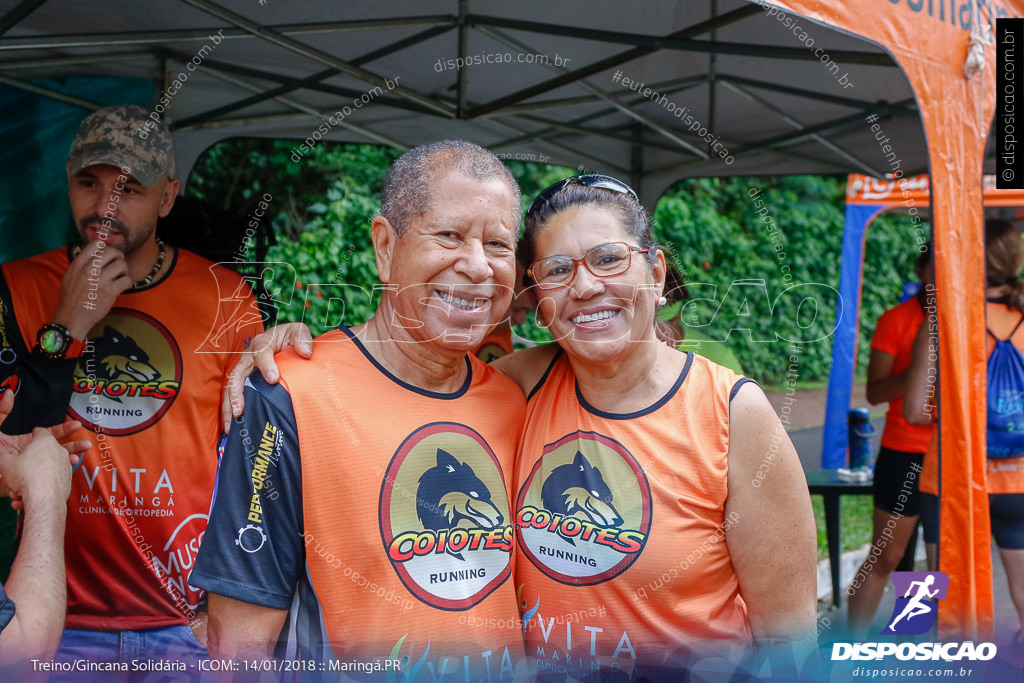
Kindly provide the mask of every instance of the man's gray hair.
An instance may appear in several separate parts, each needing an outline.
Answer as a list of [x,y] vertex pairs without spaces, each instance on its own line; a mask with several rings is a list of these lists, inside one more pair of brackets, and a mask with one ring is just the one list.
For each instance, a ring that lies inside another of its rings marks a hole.
[[430,210],[433,199],[431,190],[433,181],[448,171],[454,170],[478,180],[484,181],[496,178],[503,180],[512,188],[514,197],[513,220],[513,232],[518,235],[522,214],[521,191],[512,173],[493,153],[476,144],[461,140],[443,140],[414,147],[395,161],[385,178],[381,194],[381,214],[392,224],[399,235],[403,234],[414,218],[424,215]]

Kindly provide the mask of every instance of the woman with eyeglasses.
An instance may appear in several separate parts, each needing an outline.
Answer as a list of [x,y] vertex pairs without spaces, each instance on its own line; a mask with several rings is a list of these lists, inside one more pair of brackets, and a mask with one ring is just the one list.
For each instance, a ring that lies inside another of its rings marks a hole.
[[526,426],[518,457],[516,523],[519,554],[515,570],[528,654],[540,674],[594,680],[621,677],[673,680],[708,656],[735,661],[755,643],[813,646],[816,621],[816,531],[803,472],[794,448],[759,385],[692,353],[678,351],[658,341],[654,324],[659,303],[664,304],[666,255],[651,241],[649,217],[630,187],[606,175],[573,177],[549,187],[530,205],[518,251],[534,295],[538,319],[559,342],[500,358],[494,365],[517,381],[528,397]]
[[[528,654],[540,679],[678,681],[684,669],[709,672],[745,665],[754,648],[769,648],[787,664],[814,648],[816,619],[816,532],[808,493],[798,455],[759,385],[703,358],[661,343],[655,333],[655,313],[665,300],[666,259],[650,237],[650,219],[631,188],[609,176],[583,175],[554,184],[538,196],[529,209],[518,253],[541,325],[547,326],[557,342],[498,358],[492,365],[512,377],[528,396],[527,423],[517,460],[515,518],[518,552],[515,576]],[[279,334],[274,343],[298,335]]]

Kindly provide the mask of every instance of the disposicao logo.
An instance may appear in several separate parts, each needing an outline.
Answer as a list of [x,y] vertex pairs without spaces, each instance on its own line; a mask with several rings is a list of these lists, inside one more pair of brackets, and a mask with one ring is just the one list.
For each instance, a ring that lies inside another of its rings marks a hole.
[[[879,634],[886,635],[920,635],[930,630],[935,622],[938,601],[946,598],[950,579],[944,572],[895,572],[891,575],[898,598],[886,626]],[[900,660],[987,661],[995,657],[997,649],[993,643],[985,642],[976,644],[972,641],[962,642],[949,642],[897,643],[891,642],[833,643],[831,660],[880,660],[888,656],[894,656]]]
[[891,577],[898,596],[887,627],[880,632],[884,634],[918,635],[927,632],[934,625],[937,609],[937,600],[945,599],[949,585],[949,578],[944,572],[894,572]]

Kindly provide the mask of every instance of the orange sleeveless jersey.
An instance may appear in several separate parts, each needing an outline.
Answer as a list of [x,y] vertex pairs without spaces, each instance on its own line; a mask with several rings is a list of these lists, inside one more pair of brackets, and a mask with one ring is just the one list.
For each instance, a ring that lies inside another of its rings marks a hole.
[[[1000,460],[986,459],[986,485],[989,494],[1024,493],[1024,456]],[[986,326],[1000,339],[1005,339],[1021,318],[1021,313],[1003,304],[986,303]],[[938,445],[938,431],[937,427],[925,454],[920,482],[920,490],[939,496]],[[1024,325],[1012,337],[1012,344],[1019,350],[1024,351]],[[986,351],[989,356],[996,345],[991,335],[986,334]]]
[[[525,412],[523,395],[512,381],[467,354],[467,384],[454,394],[436,394],[405,384],[383,369],[347,331],[333,331],[319,337],[313,362],[288,353],[278,357],[283,383],[292,398],[301,456],[302,510],[305,537],[317,544],[315,553],[307,541],[306,564],[334,657],[387,659],[393,650],[414,664],[423,656],[437,674],[447,670],[455,680],[510,680],[515,666],[522,666],[522,642],[511,575],[514,544],[506,477],[510,476]],[[386,601],[368,593],[352,576],[372,577],[378,595],[399,596]]]
[[[919,328],[924,319],[924,312],[916,297],[908,300],[888,310],[879,318],[870,347],[894,356],[891,374],[895,375],[904,371],[909,367],[913,342]],[[889,402],[884,430],[880,442],[882,446],[899,451],[919,453],[926,452],[934,426],[920,426],[909,424],[903,416],[903,400],[902,396]]]
[[[75,384],[67,414],[85,425],[74,437],[94,442],[73,474],[68,509],[65,555],[68,580],[67,628],[101,630],[133,630],[188,623],[187,615],[198,606],[201,592],[188,586],[187,575],[204,534],[217,464],[216,445],[220,434],[220,394],[226,374],[237,360],[237,354],[262,327],[251,291],[239,276],[185,250],[179,250],[166,277],[153,286],[119,295],[110,313],[87,334],[86,349],[74,372]],[[67,249],[61,248],[24,260],[3,264],[3,273],[11,287],[16,318],[28,348],[35,346],[35,333],[56,310],[63,275],[69,264]]]
[[520,547],[516,578],[526,630],[527,657],[540,672],[565,673],[578,679],[599,669],[606,675],[652,675],[651,671],[679,670],[706,648],[725,658],[737,657],[752,643],[748,615],[723,537],[734,521],[723,516],[727,493],[729,414],[730,393],[744,380],[729,370],[689,352],[684,370],[668,394],[648,409],[629,414],[607,414],[588,405],[580,393],[568,358],[560,354],[527,402],[527,419],[517,471],[517,539]]

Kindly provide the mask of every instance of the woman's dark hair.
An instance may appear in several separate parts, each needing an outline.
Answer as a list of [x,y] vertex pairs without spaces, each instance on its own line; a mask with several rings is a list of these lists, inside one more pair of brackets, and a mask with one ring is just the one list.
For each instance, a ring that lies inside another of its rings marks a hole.
[[[672,258],[666,258],[666,278],[664,292],[668,304],[680,301],[685,301],[690,297],[686,286],[686,278],[680,269]],[[666,251],[659,245],[659,249]]]
[[1020,232],[1010,222],[1000,219],[986,219],[985,226],[986,277],[989,288],[1010,285],[1009,292],[1005,295],[1006,304],[1024,314],[1024,283],[1019,277],[1024,265],[1024,241]]
[[652,264],[656,258],[658,247],[651,238],[651,219],[646,210],[635,200],[627,194],[605,189],[584,186],[577,183],[568,183],[547,201],[543,202],[526,215],[524,236],[517,248],[520,262],[525,269],[532,265],[535,260],[535,239],[537,234],[551,218],[563,211],[576,207],[593,206],[607,209],[618,213],[626,232],[636,240],[641,248],[649,248],[648,261]]

